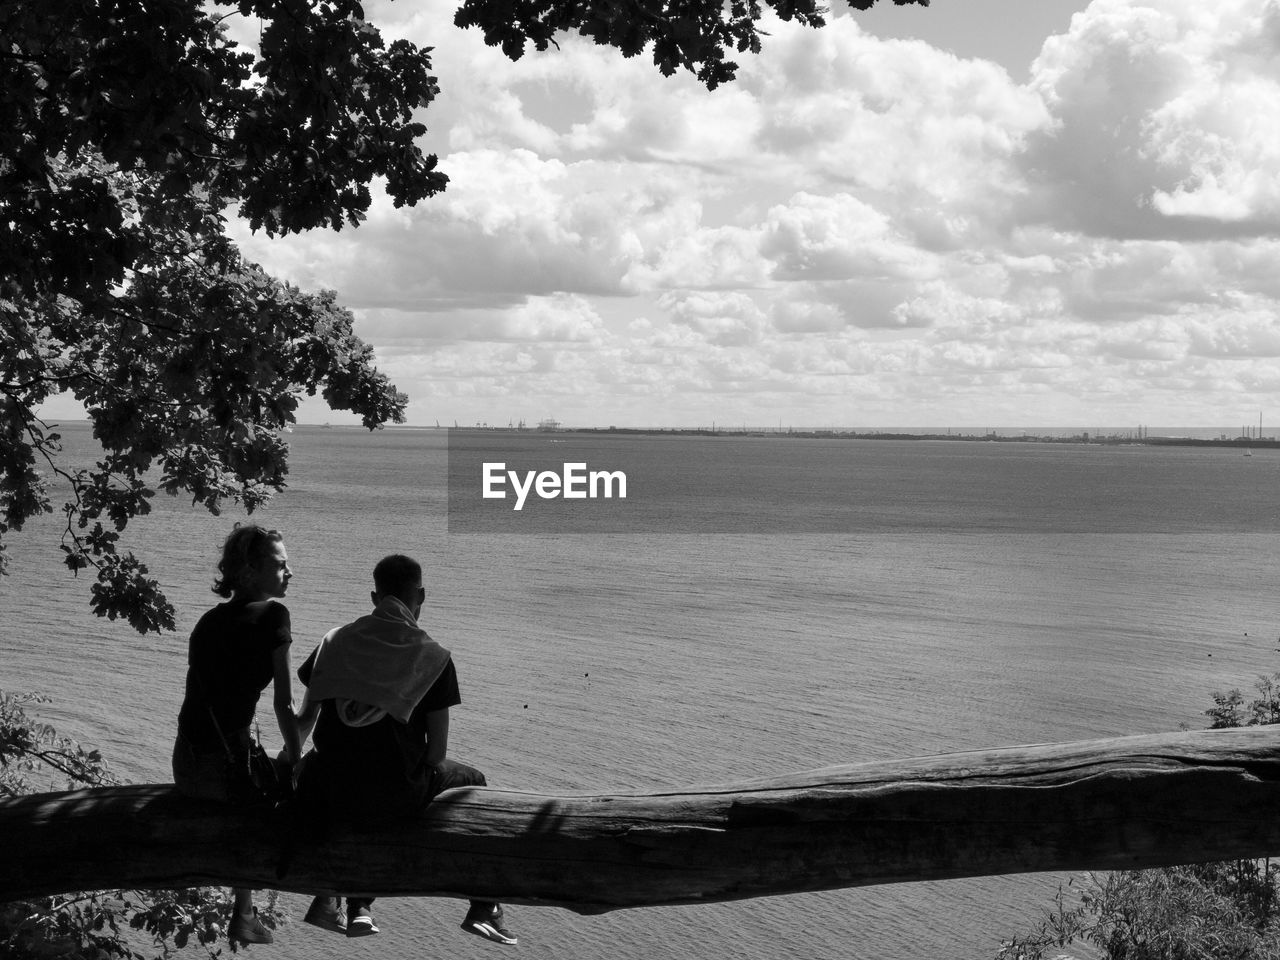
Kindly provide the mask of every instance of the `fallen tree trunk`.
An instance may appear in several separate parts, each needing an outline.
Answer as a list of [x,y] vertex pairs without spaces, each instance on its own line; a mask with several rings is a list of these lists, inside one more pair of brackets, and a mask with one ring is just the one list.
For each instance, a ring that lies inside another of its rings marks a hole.
[[1007,748],[924,758],[850,765],[729,785],[611,796],[546,796],[495,789],[461,788],[441,795],[423,820],[386,824],[286,851],[294,831],[281,819],[183,798],[168,786],[123,786],[0,800],[0,901],[75,890],[222,884],[321,893],[471,897],[564,907],[586,914],[632,907],[708,902],[875,884],[1038,871],[1139,868],[1203,861],[1280,855],[1280,730],[1250,728]]

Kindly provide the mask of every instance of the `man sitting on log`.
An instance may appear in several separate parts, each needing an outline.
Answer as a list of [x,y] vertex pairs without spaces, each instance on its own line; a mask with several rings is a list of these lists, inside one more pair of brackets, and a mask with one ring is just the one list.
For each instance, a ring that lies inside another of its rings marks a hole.
[[[304,809],[317,809],[329,823],[358,828],[374,820],[416,816],[438,793],[453,787],[486,785],[480,770],[446,758],[450,707],[461,703],[456,674],[450,653],[417,625],[425,597],[420,564],[405,555],[390,555],[374,567],[373,612],[328,633],[297,673],[307,690],[300,721],[304,736],[314,723],[313,746],[300,777],[299,794]],[[378,933],[370,911],[373,899],[348,897],[345,922],[336,898],[316,897],[305,921],[355,938]],[[492,901],[472,901],[461,928],[501,944],[516,944],[516,938],[504,927],[502,906]]]

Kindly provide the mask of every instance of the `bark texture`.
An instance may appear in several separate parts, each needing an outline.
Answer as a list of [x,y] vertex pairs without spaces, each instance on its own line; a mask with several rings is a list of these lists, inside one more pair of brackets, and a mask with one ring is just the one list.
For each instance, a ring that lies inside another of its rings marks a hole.
[[167,785],[123,786],[0,800],[0,900],[86,889],[222,884],[318,893],[470,897],[565,907],[586,914],[634,907],[718,901],[866,885],[1036,871],[1139,868],[1222,859],[1280,856],[1280,728],[1262,727],[1016,747],[903,760],[838,766],[780,777],[643,794],[548,796],[487,788],[462,788],[441,795],[421,820],[384,823],[358,833],[334,831],[322,842],[307,836],[288,815],[255,813],[183,798]]

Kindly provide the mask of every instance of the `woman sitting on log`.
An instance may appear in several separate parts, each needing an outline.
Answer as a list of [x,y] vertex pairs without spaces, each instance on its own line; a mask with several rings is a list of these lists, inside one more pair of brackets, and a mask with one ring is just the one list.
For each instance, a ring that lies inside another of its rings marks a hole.
[[[293,712],[289,655],[291,639],[289,610],[277,600],[285,595],[292,573],[281,533],[252,524],[238,524],[225,541],[213,591],[228,600],[203,614],[190,636],[185,696],[179,715],[177,736],[173,754],[173,776],[178,790],[188,796],[231,803],[246,802],[244,791],[251,739],[250,730],[261,693],[273,683],[273,705],[284,743],[284,760],[290,767],[297,762],[301,747],[296,716]],[[272,934],[257,917],[250,888],[236,888],[228,938],[243,943],[272,943]]]

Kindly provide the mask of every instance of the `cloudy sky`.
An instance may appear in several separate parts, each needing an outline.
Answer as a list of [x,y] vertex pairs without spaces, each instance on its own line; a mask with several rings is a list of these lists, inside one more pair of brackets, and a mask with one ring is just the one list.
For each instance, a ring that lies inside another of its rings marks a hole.
[[[446,194],[407,210],[379,203],[361,228],[274,241],[237,230],[248,256],[306,289],[335,288],[388,373],[410,396],[410,423],[503,424],[554,417],[569,425],[1093,426],[1143,424],[1236,427],[1280,412],[1280,0],[936,0],[928,10],[882,3],[865,15],[842,10],[819,32],[771,22],[762,56],[744,59],[739,81],[709,93],[688,78],[663,79],[649,61],[566,39],[561,49],[512,63],[451,23],[452,8],[439,0],[371,0],[365,12],[385,33],[433,46],[443,95],[425,115],[427,142],[452,180]],[[304,409],[303,422],[347,422],[318,404]]]

